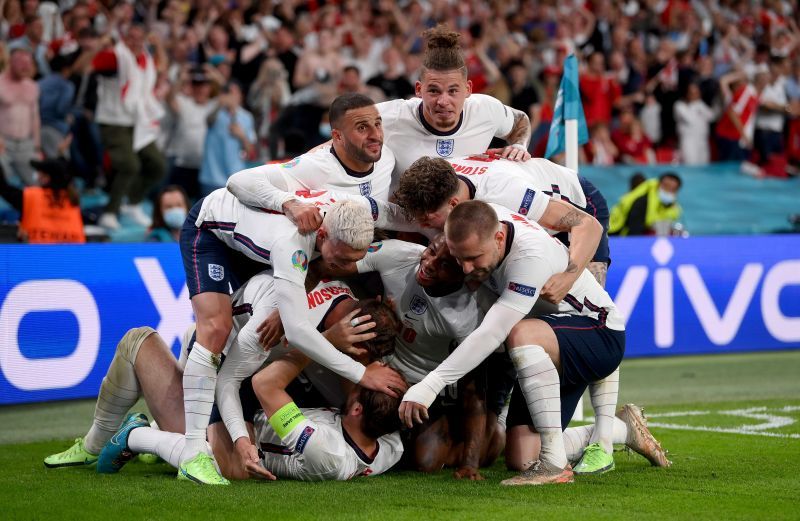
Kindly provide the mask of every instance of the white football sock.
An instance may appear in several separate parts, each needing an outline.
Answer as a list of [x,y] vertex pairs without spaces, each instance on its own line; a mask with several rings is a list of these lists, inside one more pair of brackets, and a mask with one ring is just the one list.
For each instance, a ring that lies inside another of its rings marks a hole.
[[535,345],[527,345],[511,349],[510,356],[516,369],[518,380],[536,430],[540,434],[541,444],[540,460],[558,468],[566,468],[567,462],[561,425],[560,380],[553,362],[541,346]]
[[[568,428],[563,433],[565,446],[567,457],[570,461],[575,461],[579,460],[583,453],[584,448],[589,444],[595,429],[595,424]],[[612,440],[613,444],[627,444],[627,427],[625,423],[618,418],[614,417],[612,423]]]
[[186,432],[186,459],[190,459],[200,452],[206,452],[206,430],[214,401],[214,397],[217,375],[217,366],[215,362],[215,355],[199,344],[195,342],[189,355],[183,375],[184,400]]
[[148,327],[130,329],[118,343],[115,353],[106,375],[102,382],[95,409],[93,424],[84,439],[84,445],[87,451],[93,454],[99,454],[103,447],[119,428],[129,410],[138,400],[140,396],[140,387],[134,369],[135,360],[142,342],[155,331]]
[[146,427],[142,427],[131,430],[128,439],[128,445],[131,450],[138,453],[149,453],[157,455],[174,467],[178,468],[181,462],[190,458],[185,456],[186,442],[185,436],[177,433],[166,432]]
[[595,428],[589,443],[599,443],[605,452],[609,454],[613,452],[612,440],[613,434],[613,421],[615,418],[615,412],[619,388],[619,367],[612,373],[602,380],[590,384],[589,387],[591,402],[594,409],[595,421]]

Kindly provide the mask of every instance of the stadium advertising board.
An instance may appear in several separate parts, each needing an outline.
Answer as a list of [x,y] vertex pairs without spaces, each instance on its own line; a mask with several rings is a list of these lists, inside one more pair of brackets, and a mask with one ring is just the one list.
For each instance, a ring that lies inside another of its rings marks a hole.
[[[176,351],[180,337],[193,318],[177,246],[156,244],[112,245],[69,246],[0,246],[1,277],[0,288],[0,404],[95,397],[118,341],[130,327],[152,325]],[[609,273],[608,289],[628,320],[627,357],[634,357],[800,348],[800,235],[748,237],[711,237],[680,239],[629,238],[611,241],[613,263]]]

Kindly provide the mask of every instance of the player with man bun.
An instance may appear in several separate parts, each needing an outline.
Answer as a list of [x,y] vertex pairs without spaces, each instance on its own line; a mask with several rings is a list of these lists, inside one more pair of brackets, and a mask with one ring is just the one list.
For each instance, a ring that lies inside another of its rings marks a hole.
[[482,153],[487,150],[494,136],[510,143],[499,153],[503,157],[520,162],[530,158],[527,147],[531,134],[530,120],[525,113],[505,105],[491,96],[472,93],[472,83],[467,76],[467,69],[459,43],[460,34],[440,25],[423,33],[427,42],[420,79],[415,86],[417,98],[384,102],[376,105],[382,117],[385,141],[395,154],[396,164],[394,182],[419,157],[426,156],[450,158]]

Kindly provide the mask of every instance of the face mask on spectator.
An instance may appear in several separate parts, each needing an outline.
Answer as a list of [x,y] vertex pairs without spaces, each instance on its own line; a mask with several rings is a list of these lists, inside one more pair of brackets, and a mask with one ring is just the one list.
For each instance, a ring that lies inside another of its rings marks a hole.
[[332,135],[332,128],[330,123],[326,122],[322,122],[319,126],[319,132],[322,137],[326,138],[330,138]]
[[171,229],[176,229],[181,228],[186,218],[187,214],[186,209],[181,207],[174,207],[165,211],[163,214],[164,221],[167,227]]
[[658,189],[658,196],[662,204],[668,206],[676,202],[676,193],[668,192],[662,189]]

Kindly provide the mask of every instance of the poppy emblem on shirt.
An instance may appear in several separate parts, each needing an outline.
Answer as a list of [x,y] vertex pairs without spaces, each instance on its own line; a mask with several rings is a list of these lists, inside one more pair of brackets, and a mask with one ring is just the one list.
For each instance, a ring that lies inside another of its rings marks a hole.
[[413,313],[417,315],[421,315],[425,313],[427,309],[428,305],[426,301],[421,297],[417,295],[414,295],[410,303],[410,309]]
[[291,258],[294,269],[295,268],[302,272],[306,271],[308,267],[308,258],[306,254],[303,250],[298,250],[293,253]]
[[360,183],[359,186],[360,192],[362,196],[367,196],[371,195],[371,181],[367,181],[367,182]]
[[454,139],[437,139],[436,146],[436,153],[442,157],[448,157],[453,154],[454,148]]

